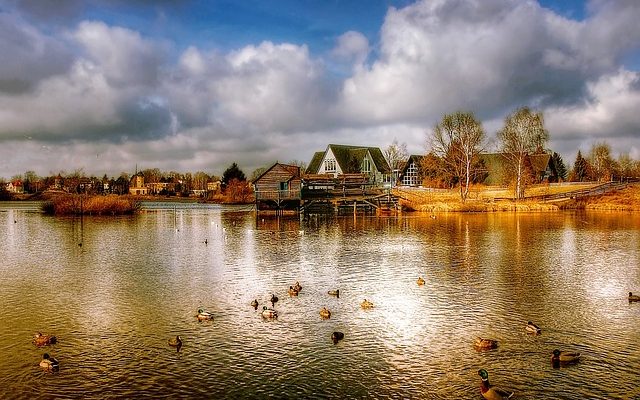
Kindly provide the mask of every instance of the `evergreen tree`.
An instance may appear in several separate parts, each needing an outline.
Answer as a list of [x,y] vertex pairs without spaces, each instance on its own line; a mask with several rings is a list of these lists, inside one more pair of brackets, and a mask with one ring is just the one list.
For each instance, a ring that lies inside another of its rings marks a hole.
[[577,154],[573,169],[573,176],[575,181],[581,182],[586,180],[588,175],[588,168],[587,161],[582,155],[580,149]]
[[222,185],[225,186],[233,179],[237,179],[239,181],[246,181],[245,175],[243,171],[239,169],[238,165],[234,162],[233,164],[224,171],[222,178]]
[[567,169],[561,156],[556,152],[555,151],[552,155],[552,160],[557,172],[558,180],[566,181],[567,177]]

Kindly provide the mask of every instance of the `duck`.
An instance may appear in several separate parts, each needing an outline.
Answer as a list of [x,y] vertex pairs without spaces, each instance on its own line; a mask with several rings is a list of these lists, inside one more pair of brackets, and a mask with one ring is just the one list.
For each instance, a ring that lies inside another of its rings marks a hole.
[[484,350],[493,349],[497,347],[498,347],[498,342],[497,340],[485,338],[477,337],[475,341],[474,340],[474,345],[477,349]]
[[322,319],[327,319],[331,317],[331,312],[325,307],[323,307],[320,311],[319,313]]
[[481,384],[480,388],[482,396],[486,399],[491,400],[496,400],[509,399],[513,396],[514,392],[492,386],[489,381],[488,373],[485,369],[481,369],[477,372],[481,378]]
[[257,299],[255,299],[251,302],[251,306],[255,309],[253,310],[257,310],[258,304],[258,303]]
[[272,304],[272,306],[275,306],[275,303],[278,302],[278,297],[273,294],[272,295],[270,301]]
[[577,352],[562,351],[555,349],[552,354],[551,358],[551,362],[554,368],[558,368],[562,365],[571,364],[578,362],[580,358],[581,354]]
[[374,307],[374,304],[366,299],[364,299],[364,301],[360,304],[363,309],[369,309]]
[[213,314],[201,308],[199,309],[198,310],[197,319],[200,321],[213,320],[214,318]]
[[42,359],[39,364],[42,368],[48,371],[57,371],[59,368],[59,361],[52,357],[47,353],[44,353]]
[[298,296],[299,292],[300,291],[296,290],[293,286],[290,286],[288,290],[288,294],[291,296]]
[[633,295],[632,292],[629,292],[628,301],[631,302],[635,302],[640,301],[640,296],[638,295]]
[[417,280],[418,287],[419,286],[421,286],[425,284],[425,280],[421,277],[420,276]]
[[298,281],[296,281],[295,285],[293,287],[296,291],[300,292],[302,289],[302,287]]
[[335,289],[337,290],[329,290],[328,293],[329,295],[338,297],[339,299],[339,289]]
[[180,336],[178,335],[174,338],[172,338],[168,340],[168,344],[173,347],[181,347],[182,345],[182,341]]
[[276,310],[268,308],[266,307],[268,306],[263,306],[263,310],[261,314],[264,318],[275,319],[276,319],[278,315]]
[[34,336],[34,338],[32,342],[37,346],[39,347],[53,344],[57,343],[57,339],[56,336],[52,335],[42,334],[41,332],[37,332]]
[[334,344],[337,344],[340,340],[344,339],[344,333],[339,331],[334,331],[331,336],[331,338]]
[[528,322],[525,329],[526,329],[527,333],[534,334],[536,335],[541,333],[541,328],[535,324],[531,321],[528,321]]

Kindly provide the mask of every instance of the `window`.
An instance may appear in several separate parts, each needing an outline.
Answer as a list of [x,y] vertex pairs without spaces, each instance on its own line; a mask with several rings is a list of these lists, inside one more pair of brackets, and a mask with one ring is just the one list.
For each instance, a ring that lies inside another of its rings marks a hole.
[[328,159],[326,160],[325,161],[325,172],[335,172],[336,170],[336,160],[334,159]]
[[418,185],[418,167],[416,163],[412,162],[407,168],[407,169],[403,177],[402,176],[402,181],[403,185],[414,186]]
[[288,190],[288,182],[279,182],[279,189],[280,191],[284,191]]
[[364,158],[363,160],[362,167],[362,172],[365,173],[369,173],[371,172],[371,168],[370,161],[368,158]]

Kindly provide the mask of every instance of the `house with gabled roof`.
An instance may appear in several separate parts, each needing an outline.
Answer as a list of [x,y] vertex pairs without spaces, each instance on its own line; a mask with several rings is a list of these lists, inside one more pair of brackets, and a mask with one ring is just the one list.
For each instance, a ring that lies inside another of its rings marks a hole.
[[335,177],[345,174],[365,174],[369,179],[370,183],[377,184],[381,184],[389,181],[391,170],[380,149],[375,147],[329,144],[324,151],[315,153],[306,170],[306,174],[327,174]]
[[144,180],[144,176],[141,172],[137,173],[131,177],[129,185],[129,193],[132,195],[148,195],[148,189],[145,185]]
[[420,155],[411,155],[401,168],[397,184],[404,186],[417,186],[422,184],[422,178],[420,174],[420,165],[424,156]]
[[286,209],[295,209],[300,206],[302,181],[300,167],[276,162],[256,178],[252,182],[258,211],[266,209],[274,209],[278,211]]
[[[508,163],[506,155],[502,153],[485,153],[479,155],[483,168],[482,172],[485,176],[483,183],[487,185],[502,185],[507,183],[512,174],[511,170],[512,168]],[[526,156],[525,161],[525,165],[531,173],[533,179],[533,183],[552,182],[557,182],[558,178],[556,167],[550,154],[543,153],[541,154],[531,154]]]

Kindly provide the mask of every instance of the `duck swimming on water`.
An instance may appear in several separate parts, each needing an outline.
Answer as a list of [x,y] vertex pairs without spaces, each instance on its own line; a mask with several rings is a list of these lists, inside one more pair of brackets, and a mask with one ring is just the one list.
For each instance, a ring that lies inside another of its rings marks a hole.
[[477,337],[474,342],[474,347],[476,347],[476,349],[483,350],[493,349],[498,347],[498,342],[497,340],[485,338]]
[[261,314],[263,318],[274,319],[275,319],[279,316],[278,315],[276,310],[267,308],[267,306],[263,306],[263,310]]
[[278,297],[273,294],[272,295],[270,301],[272,304],[272,306],[275,306],[275,303],[278,302]]
[[374,304],[370,301],[366,299],[364,299],[364,301],[360,304],[362,309],[369,309],[374,307]]
[[633,295],[632,292],[629,292],[628,301],[631,302],[636,302],[640,301],[640,296],[638,295]]
[[322,319],[327,319],[331,317],[331,312],[325,307],[323,307],[320,311],[319,313]]
[[52,335],[42,334],[41,332],[37,332],[34,336],[33,342],[36,346],[40,347],[57,343],[57,339],[56,336]]
[[334,331],[332,334],[331,338],[334,344],[336,344],[341,340],[344,338],[344,333],[339,331]]
[[59,361],[52,357],[47,353],[44,353],[43,357],[39,364],[42,368],[48,371],[57,371],[59,368]]
[[536,335],[541,333],[541,328],[535,324],[531,321],[528,321],[526,328],[525,328],[527,332],[528,333]]
[[199,309],[198,310],[197,319],[200,321],[213,320],[214,318],[213,314],[201,308]]
[[330,295],[335,296],[339,298],[339,291],[340,293],[339,289],[335,289],[337,290],[329,290],[328,293]]
[[552,354],[551,358],[551,362],[554,368],[558,368],[562,365],[573,364],[579,361],[581,354],[578,352],[561,351],[557,349],[555,349]]
[[173,347],[177,347],[179,351],[183,344],[180,336],[179,335],[175,335],[177,336],[168,340],[168,344]]
[[481,378],[481,384],[480,388],[482,396],[486,399],[491,400],[498,400],[509,399],[513,396],[514,392],[495,387],[490,384],[488,376],[488,372],[484,369],[479,369],[478,373]]
[[257,310],[258,304],[258,303],[257,299],[255,299],[251,302],[251,306],[254,307],[254,310]]

